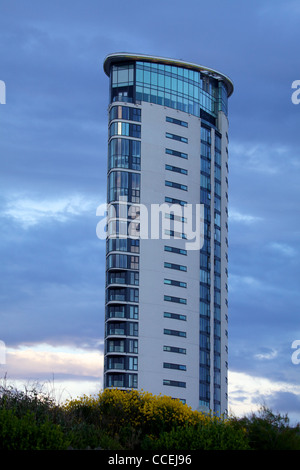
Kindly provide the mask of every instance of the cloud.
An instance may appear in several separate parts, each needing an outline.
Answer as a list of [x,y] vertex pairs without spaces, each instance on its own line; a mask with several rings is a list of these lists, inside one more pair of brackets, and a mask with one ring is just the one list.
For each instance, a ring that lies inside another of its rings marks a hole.
[[270,248],[276,252],[288,257],[293,257],[297,252],[293,247],[287,244],[283,243],[272,242],[270,245]]
[[291,146],[277,140],[271,144],[267,143],[263,141],[259,142],[253,142],[237,141],[235,140],[230,143],[230,152],[234,157],[234,165],[237,165],[244,170],[251,171],[254,173],[262,173],[266,176],[271,176],[283,171],[285,172],[290,165],[289,160],[289,156],[291,152]]
[[271,360],[275,359],[278,355],[278,352],[275,350],[267,348],[262,348],[261,352],[257,354],[254,355],[255,358],[259,360]]
[[244,214],[238,211],[231,208],[229,211],[229,222],[240,222],[248,224],[254,223],[262,220],[262,218],[257,216],[255,216],[248,214]]
[[26,228],[36,224],[45,222],[45,220],[54,219],[60,222],[64,222],[68,220],[73,216],[81,216],[85,213],[94,211],[97,206],[97,200],[89,200],[83,195],[77,195],[75,194],[68,197],[55,199],[31,199],[25,196],[18,195],[14,195],[9,198],[3,211],[3,215],[12,218],[23,225]]
[[229,278],[229,289],[233,291],[240,290],[242,290],[245,295],[245,291],[250,289],[251,290],[253,289],[257,291],[263,289],[265,291],[266,287],[263,282],[250,276],[237,275],[232,273],[231,274]]
[[278,381],[240,372],[229,371],[229,409],[231,413],[236,416],[242,416],[249,413],[256,412],[264,405],[268,406],[274,412],[280,412],[284,414],[292,411],[292,417],[296,422],[300,422],[300,388],[299,384],[291,384],[287,382]]
[[44,343],[18,347],[14,348],[10,347],[6,349],[6,363],[0,365],[0,378],[9,385],[15,386],[18,390],[29,389],[40,389],[51,396],[58,402],[62,403],[66,400],[78,397],[84,394],[91,394],[100,392],[103,387],[103,339],[93,344],[80,347],[56,346]]
[[[17,348],[8,348],[6,352],[6,367],[9,375],[19,378],[35,378],[55,375],[62,376],[99,378],[103,372],[103,355],[100,349],[82,348],[72,348],[61,345],[56,347],[52,345],[44,344],[38,344],[30,346],[21,346]],[[103,344],[101,341],[99,346]]]
[[97,203],[90,198],[71,194],[68,198],[46,198],[40,202],[36,197],[21,198],[13,197],[4,200],[5,213],[1,218],[2,235],[0,247],[1,265],[0,269],[2,281],[0,287],[1,309],[1,339],[9,345],[26,343],[32,341],[49,341],[55,344],[65,341],[69,344],[78,344],[91,336],[94,338],[103,335],[104,323],[104,278],[105,242],[97,238],[96,233],[97,218],[96,213]]

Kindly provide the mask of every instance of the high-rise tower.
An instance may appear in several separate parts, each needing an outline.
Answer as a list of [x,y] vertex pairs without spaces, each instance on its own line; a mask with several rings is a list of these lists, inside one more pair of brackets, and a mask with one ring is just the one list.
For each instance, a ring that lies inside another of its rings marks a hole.
[[[232,82],[223,74],[202,66],[177,60],[137,54],[115,53],[107,56],[104,62],[104,71],[110,78],[107,191],[108,217],[106,248],[106,298],[104,387],[135,388],[180,399],[194,408],[210,409],[217,413],[227,413],[228,325],[228,139],[227,101],[233,90]],[[199,237],[199,214],[201,214],[201,243]]]

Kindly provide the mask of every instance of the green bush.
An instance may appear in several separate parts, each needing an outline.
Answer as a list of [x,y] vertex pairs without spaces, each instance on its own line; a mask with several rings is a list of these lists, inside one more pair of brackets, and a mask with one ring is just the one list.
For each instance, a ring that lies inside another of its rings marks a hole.
[[21,417],[18,417],[12,409],[0,409],[0,450],[62,450],[67,448],[69,444],[60,426],[54,424],[47,420],[38,424],[33,413],[29,411]]
[[13,410],[17,417],[21,417],[25,415],[29,412],[33,414],[37,422],[44,422],[48,417],[52,421],[59,419],[58,416],[62,414],[60,408],[55,403],[55,401],[41,390],[33,387],[32,389],[27,388],[24,392],[17,390],[12,387],[8,387],[0,386],[0,409]]
[[69,442],[69,447],[78,450],[95,449],[118,450],[124,449],[118,441],[119,440],[114,439],[105,432],[99,425],[91,424],[83,421],[79,422],[72,421],[70,427],[66,428],[66,434],[68,438]]
[[246,430],[248,437],[250,448],[254,450],[300,450],[300,431],[299,424],[292,428],[289,423],[289,419],[287,415],[275,414],[267,407],[263,406],[258,412],[257,414],[252,413],[249,417],[245,417],[238,419],[232,419],[232,426],[240,429],[242,428]]
[[197,424],[199,425],[174,428],[169,432],[165,432],[161,433],[158,439],[146,437],[142,445],[143,450],[153,450],[157,451],[164,450],[168,451],[187,450],[245,450],[249,449],[248,441],[246,433],[241,429],[234,429],[229,422],[212,418],[209,422]]
[[170,451],[195,450],[300,450],[300,426],[291,427],[287,416],[277,415],[264,406],[258,413],[247,417],[222,419],[200,413],[178,401],[165,396],[155,396],[147,392],[134,390],[126,392],[122,390],[105,390],[94,397],[85,396],[59,406],[48,396],[35,389],[20,392],[12,388],[0,386],[0,450],[61,450],[65,449],[146,450]]

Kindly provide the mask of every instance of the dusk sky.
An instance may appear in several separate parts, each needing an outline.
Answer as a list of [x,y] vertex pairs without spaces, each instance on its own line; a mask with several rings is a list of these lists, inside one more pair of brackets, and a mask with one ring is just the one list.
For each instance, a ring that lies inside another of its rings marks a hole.
[[135,0],[106,2],[97,0],[25,0],[0,0],[0,78],[6,85],[6,104],[0,104],[1,212],[0,277],[0,378],[14,384],[54,384],[58,398],[94,393],[102,389],[104,322],[104,293],[105,245],[96,235],[97,207],[106,200],[108,78],[103,71],[103,61],[108,53],[123,52],[147,54],[178,59],[203,65],[228,75],[234,83],[234,92],[229,102],[229,412],[238,415],[252,411],[263,404],[300,422],[300,365],[292,362],[292,343],[300,338],[300,106],[292,102],[292,82],[300,79],[299,45],[300,41],[300,2],[292,0],[217,0],[210,2],[200,0],[143,2]]

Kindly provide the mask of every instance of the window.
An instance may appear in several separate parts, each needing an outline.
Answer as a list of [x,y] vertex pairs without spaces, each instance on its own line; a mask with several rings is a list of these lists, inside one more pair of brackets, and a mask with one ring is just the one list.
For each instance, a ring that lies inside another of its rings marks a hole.
[[200,364],[206,366],[210,366],[210,353],[206,351],[200,350]]
[[[216,114],[220,109],[227,113],[227,104],[228,94],[226,84],[217,81],[214,77],[204,76],[201,72],[180,67],[161,64],[138,61],[136,63],[136,99],[142,101],[146,101],[185,112],[202,118],[214,122]],[[172,123],[173,120],[168,117],[167,120]]]
[[112,272],[108,272],[107,279],[108,284],[126,284],[126,271],[120,271],[122,272],[114,271]]
[[138,336],[138,323],[136,322],[128,322],[127,327],[127,334],[130,336]]
[[119,268],[137,270],[139,269],[139,257],[137,256],[121,254],[112,254],[108,256],[107,261],[107,269],[115,268]]
[[200,282],[208,284],[210,284],[210,271],[208,271],[204,269],[200,268]]
[[107,294],[107,301],[126,301],[126,289],[124,288],[109,288]]
[[108,147],[108,169],[117,168],[126,168],[136,170],[140,170],[141,152],[141,142],[137,140],[121,138],[114,138],[109,141]]
[[201,300],[210,301],[210,287],[206,285],[200,284],[200,298]]
[[111,238],[107,240],[107,253],[111,252],[112,251],[126,251],[134,253],[139,253],[139,240],[127,238]]
[[116,373],[111,373],[107,374],[106,379],[106,386],[111,387],[116,387],[137,388],[138,384],[137,378],[137,374],[130,374],[120,373],[114,372]]
[[129,123],[127,122],[116,121],[111,123],[109,130],[109,137],[115,136],[115,135],[132,137],[141,138],[141,126],[142,125]]
[[188,154],[174,150],[166,148],[165,151],[165,153],[171,155],[186,159],[188,159]]
[[164,362],[163,365],[164,369],[165,368],[176,370],[179,370],[186,371],[186,365],[181,364],[171,363]]
[[179,141],[184,143],[188,143],[188,139],[185,137],[170,133],[166,132],[166,137],[171,139]]
[[125,318],[126,316],[126,312],[125,305],[110,305],[106,307],[106,317],[107,319],[112,318]]
[[201,158],[201,172],[208,173],[206,174],[210,175],[211,169],[211,162],[203,158]]
[[200,176],[200,182],[201,188],[211,190],[211,186],[210,177],[206,175],[202,174]]
[[221,181],[221,168],[216,165],[215,166],[215,170],[214,168],[215,174],[215,178],[220,181]]
[[125,374],[108,374],[106,379],[108,388],[109,387],[124,387],[125,385]]
[[206,350],[210,350],[210,336],[208,334],[200,332],[200,348]]
[[112,87],[117,87],[129,85],[133,85],[134,81],[134,68],[133,64],[128,64],[124,65],[113,65],[112,68]]
[[216,225],[214,228],[214,239],[219,242],[221,241],[221,234],[220,227],[219,229]]
[[[139,300],[139,289],[130,288],[128,289],[129,293],[129,301],[132,302],[138,302]],[[128,298],[128,295],[127,296]]]
[[206,143],[211,144],[211,129],[207,127],[203,126],[201,126],[201,141]]
[[174,237],[174,239],[186,239],[187,237],[185,233],[181,233],[177,231],[165,229],[164,232],[164,234],[170,236],[170,237]]
[[125,335],[126,333],[126,324],[125,322],[119,323],[112,322],[107,324],[107,334],[110,335]]
[[165,202],[167,202],[173,204],[178,204],[182,206],[184,206],[188,203],[185,201],[174,198],[169,197],[165,197]]
[[139,272],[128,272],[128,284],[133,285],[139,286]]
[[164,246],[164,251],[170,252],[183,255],[187,255],[187,250],[175,247],[169,246]]
[[167,301],[177,303],[183,304],[187,304],[187,300],[186,299],[172,296],[164,295],[164,300]]
[[131,353],[138,353],[138,340],[137,340],[130,339],[126,341],[128,341],[128,352]]
[[117,369],[124,370],[125,368],[125,358],[123,357],[108,357],[107,366],[108,369]]
[[184,127],[188,127],[188,123],[184,121],[167,116],[166,119],[166,121],[174,124],[180,125]]
[[215,150],[219,150],[217,151],[221,152],[221,136],[216,133],[215,134]]
[[216,225],[220,227],[221,225],[221,214],[215,211],[214,215],[215,221],[214,219],[215,225]]
[[138,379],[137,374],[128,374],[128,387],[131,388],[137,388],[138,386]]
[[111,339],[107,341],[107,352],[125,352],[125,341],[123,340],[119,340]]
[[136,357],[128,357],[128,369],[131,370],[138,370],[138,358]]
[[173,346],[169,346],[165,345],[163,347],[163,351],[168,352],[170,352],[182,354],[186,354],[186,350],[185,348],[181,348]]
[[108,180],[108,202],[117,201],[126,196],[128,202],[132,202],[139,203],[140,191],[140,173],[131,173],[124,171],[114,171],[110,173]]
[[166,163],[165,168],[166,170],[182,174],[186,175],[188,174],[188,170],[178,167],[167,164]]
[[221,157],[221,153],[216,150],[215,153],[215,163],[221,167],[221,162],[222,164],[221,159],[222,161]]
[[182,337],[186,338],[186,332],[184,331],[168,329],[164,329],[164,334],[166,335]]
[[215,192],[214,204],[214,208],[219,211],[221,211],[221,200],[219,196],[218,197],[216,193]]
[[186,315],[179,314],[168,312],[164,312],[164,317],[166,318],[175,319],[177,320],[186,321]]
[[139,273],[137,272],[127,271],[113,271],[107,273],[107,283],[110,284],[124,284],[135,285],[139,285]]
[[167,181],[165,181],[165,186],[166,186],[182,190],[187,191],[188,189],[189,188],[185,185],[170,181],[165,180]]
[[178,221],[184,223],[188,222],[187,221],[187,218],[177,215],[173,213],[165,213],[165,218],[168,219]]
[[178,387],[186,388],[186,382],[177,381],[173,380],[169,380],[165,379],[163,381],[163,385]]
[[176,264],[174,263],[164,262],[164,267],[166,268],[178,270],[186,272],[187,271],[187,267],[182,265]]
[[138,319],[139,309],[138,311],[138,306],[134,305],[127,305],[126,307],[128,310],[127,316],[128,318],[137,320]]
[[207,317],[210,317],[210,307],[209,303],[203,302],[201,299],[200,304],[200,315]]
[[210,400],[210,385],[205,383],[200,383],[200,391],[199,389],[200,400],[206,402],[206,400]]
[[113,106],[110,110],[109,120],[121,119],[135,121],[141,122],[141,110],[142,109],[133,107],[125,106]]
[[185,282],[174,280],[168,279],[164,279],[164,284],[174,286],[176,286],[180,287],[185,288],[187,287],[187,283]]
[[211,160],[211,147],[207,143],[201,142],[201,156],[207,158],[205,159]]
[[215,180],[215,194],[219,196],[221,196],[221,184],[219,183]]

